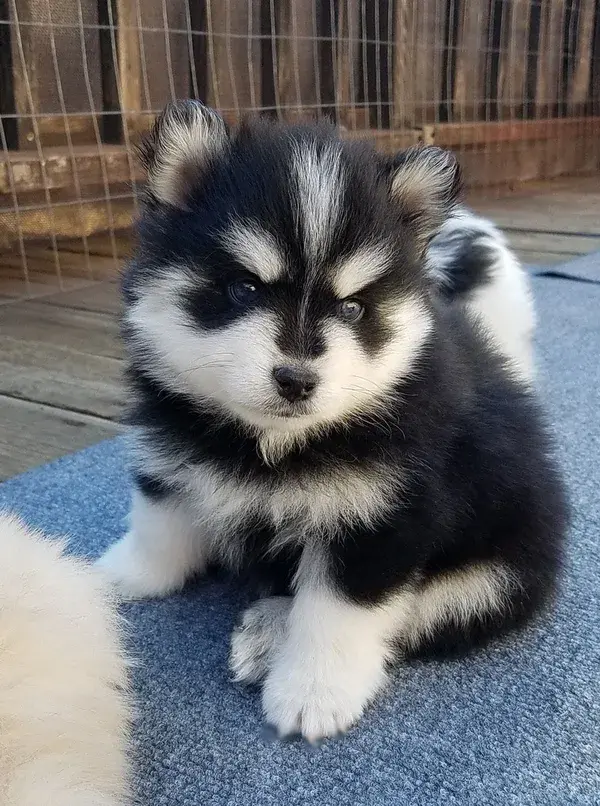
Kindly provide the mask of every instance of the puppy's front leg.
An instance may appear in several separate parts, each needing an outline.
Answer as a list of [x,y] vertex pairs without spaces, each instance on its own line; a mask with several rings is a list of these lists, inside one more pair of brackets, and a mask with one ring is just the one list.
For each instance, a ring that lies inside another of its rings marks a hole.
[[265,682],[263,692],[263,707],[267,721],[276,728],[280,736],[300,733],[311,742],[343,732],[359,719],[367,705],[386,683],[386,667],[393,654],[392,639],[407,621],[410,605],[409,596],[403,593],[395,593],[378,605],[357,604],[347,597],[324,570],[323,559],[316,556],[308,557],[305,549],[298,576],[297,589],[289,615],[285,638],[273,658],[273,663]]
[[133,495],[130,517],[130,530],[119,540],[111,546],[96,564],[125,598],[139,598],[164,596],[179,589],[192,574],[201,572],[205,566],[206,542],[183,503],[170,497],[154,500],[137,488]]

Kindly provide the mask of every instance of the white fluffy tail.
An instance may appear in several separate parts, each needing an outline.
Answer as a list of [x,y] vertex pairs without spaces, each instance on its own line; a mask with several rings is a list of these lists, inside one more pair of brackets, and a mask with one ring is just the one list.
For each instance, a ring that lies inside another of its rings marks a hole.
[[474,316],[484,327],[501,353],[505,356],[522,379],[530,383],[535,375],[533,340],[536,320],[529,278],[504,236],[489,220],[475,215],[465,207],[457,207],[430,244],[427,255],[428,268],[436,285],[450,302],[465,305],[469,314]]
[[39,533],[28,529],[14,516],[0,514],[0,803],[4,806],[123,806],[128,803],[129,769],[126,750],[131,713],[127,685],[127,663],[121,644],[121,628],[114,600],[100,574],[84,561],[64,554],[64,541],[46,539]]

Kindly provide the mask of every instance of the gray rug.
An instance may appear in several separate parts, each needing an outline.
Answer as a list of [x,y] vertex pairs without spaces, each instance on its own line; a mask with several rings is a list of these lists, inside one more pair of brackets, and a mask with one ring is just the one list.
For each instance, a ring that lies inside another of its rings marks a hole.
[[[298,804],[371,806],[590,806],[600,803],[600,427],[600,257],[591,256],[575,267],[563,267],[562,276],[538,276],[533,279],[539,312],[539,359],[547,407],[555,428],[574,509],[566,577],[557,610],[539,626],[459,662],[417,663],[398,669],[393,686],[347,736],[314,749],[298,742],[273,742],[262,732],[259,692],[230,684],[226,664],[229,634],[243,601],[241,592],[222,582],[205,580],[166,601],[127,605],[132,648],[142,661],[134,679],[141,712],[134,739],[139,803],[143,806],[284,806]],[[128,504],[128,486],[120,441],[107,442],[0,485],[0,505],[19,511],[32,525],[71,535],[73,552],[95,557],[121,533]]]

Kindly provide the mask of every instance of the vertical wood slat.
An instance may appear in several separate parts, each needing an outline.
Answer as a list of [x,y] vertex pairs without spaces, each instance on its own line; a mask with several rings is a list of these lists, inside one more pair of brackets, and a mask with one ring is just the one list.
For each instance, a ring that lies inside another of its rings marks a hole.
[[259,106],[261,102],[261,83],[260,68],[261,48],[259,35],[260,29],[260,2],[245,0],[206,0],[206,14],[208,37],[208,101],[213,105],[229,112],[225,115],[231,121],[238,119],[241,112]]
[[339,0],[338,35],[335,70],[337,117],[340,124],[351,130],[368,128],[369,110],[363,106],[358,106],[360,94],[360,55],[361,51],[360,34],[360,0]]
[[457,49],[454,88],[453,107],[454,119],[461,123],[480,119],[485,97],[485,71],[489,18],[489,2],[462,2],[457,41]]
[[502,56],[500,61],[498,83],[498,99],[500,111],[500,117],[521,118],[525,115],[527,86],[528,52],[530,41],[531,0],[513,0],[505,6],[507,41],[506,49]]
[[[69,133],[72,143],[94,142],[95,138],[92,112],[101,108],[100,46],[97,29],[98,15],[96,0],[78,0],[79,12],[70,0],[9,0],[10,15],[15,24],[12,28],[11,45],[14,82],[14,98],[19,130],[19,147],[35,149],[39,145],[66,145]],[[59,74],[55,69],[51,45],[51,35],[54,39]],[[71,116],[66,121],[62,114],[60,84],[66,112]],[[89,86],[82,65],[85,56],[88,70]],[[72,24],[81,21],[84,27],[83,32]],[[34,125],[32,115],[38,116]],[[36,137],[41,140],[36,145]]]
[[[391,115],[392,98],[389,97],[391,84],[389,76],[393,69],[390,50],[386,44],[393,36],[393,17],[389,12],[390,0],[376,0],[378,2],[362,4],[361,13],[363,49],[361,62],[363,79],[360,83],[362,99],[369,113],[369,122],[371,127],[376,129],[389,128]],[[392,24],[392,30],[387,29]]]
[[[275,42],[277,68],[276,66],[277,99],[281,114],[288,120],[317,115],[320,98],[320,48],[318,40],[317,0],[278,0],[276,7],[276,18],[275,25],[278,36],[282,37]],[[263,70],[272,69],[270,64],[263,64]]]
[[580,0],[578,27],[576,34],[576,46],[574,56],[574,66],[568,86],[567,105],[567,115],[572,116],[577,116],[585,114],[588,98],[589,84],[591,76],[594,23],[596,8],[596,0]]
[[[115,53],[113,47],[113,35],[110,28],[104,28],[99,31],[100,56],[101,62],[102,99],[102,111],[110,114],[104,114],[100,121],[100,131],[103,142],[113,144],[121,142],[123,135],[123,122],[120,112],[119,88],[117,79],[118,71],[118,66],[115,61]],[[118,22],[117,0],[98,0],[98,20],[100,25],[109,26]]]
[[600,0],[596,0],[594,16],[594,25],[592,38],[591,59],[590,77],[588,93],[588,100],[587,113],[591,115],[600,115]]
[[393,109],[392,120],[395,128],[416,128],[437,121],[440,106],[443,69],[440,56],[441,44],[444,38],[445,18],[437,12],[440,5],[438,0],[395,0],[395,47],[393,91]]
[[556,115],[561,95],[561,78],[565,13],[567,0],[545,0],[542,10],[536,93],[536,117],[540,118],[549,117]]
[[[190,88],[188,37],[184,0],[113,0],[116,10],[116,45],[118,65],[118,94],[119,102],[129,135],[135,136],[139,131],[147,129],[157,111],[173,98],[189,96]],[[184,32],[173,34],[172,29]]]
[[[0,118],[4,115],[14,115],[16,111],[14,88],[13,62],[11,44],[11,36],[12,26],[3,24],[0,27]],[[3,140],[8,149],[18,149],[18,130],[16,117],[2,119]],[[0,21],[10,23],[10,5],[9,0],[0,0]]]

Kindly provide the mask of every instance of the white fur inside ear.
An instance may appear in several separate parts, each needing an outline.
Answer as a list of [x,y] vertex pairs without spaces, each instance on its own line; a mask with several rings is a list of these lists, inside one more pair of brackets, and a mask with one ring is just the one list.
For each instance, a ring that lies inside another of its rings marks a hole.
[[148,183],[150,191],[160,201],[177,206],[183,206],[192,182],[200,176],[210,160],[223,151],[228,141],[227,129],[224,120],[214,111],[197,102],[189,101],[169,104],[158,120],[153,135],[153,142],[148,149],[152,151],[148,167]]
[[435,147],[416,147],[408,150],[403,156],[403,161],[396,169],[392,179],[392,195],[409,217],[417,223],[420,235],[426,238],[430,236],[432,231],[442,224],[445,216],[449,211],[457,195],[459,188],[459,168],[453,153]]

